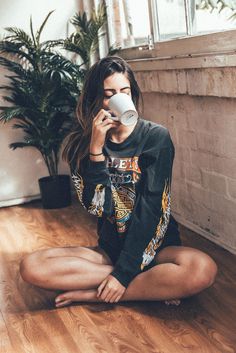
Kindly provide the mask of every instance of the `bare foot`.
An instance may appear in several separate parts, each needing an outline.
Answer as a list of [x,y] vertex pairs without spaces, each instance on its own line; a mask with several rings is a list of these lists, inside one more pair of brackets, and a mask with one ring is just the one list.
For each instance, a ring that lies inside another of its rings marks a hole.
[[55,303],[56,307],[61,307],[72,304],[74,302],[98,302],[102,301],[98,299],[97,296],[97,290],[92,289],[90,290],[76,290],[65,292],[59,295],[55,298]]
[[[63,307],[71,304],[75,302],[103,302],[102,300],[97,298],[97,290],[91,289],[89,290],[76,290],[65,292],[59,295],[55,298],[55,303],[56,307]],[[174,299],[170,300],[166,300],[164,301],[166,305],[175,305],[177,306],[182,302],[178,299]]]
[[165,304],[168,305],[176,305],[176,306],[180,305],[181,301],[178,299],[174,299],[172,300],[165,300]]

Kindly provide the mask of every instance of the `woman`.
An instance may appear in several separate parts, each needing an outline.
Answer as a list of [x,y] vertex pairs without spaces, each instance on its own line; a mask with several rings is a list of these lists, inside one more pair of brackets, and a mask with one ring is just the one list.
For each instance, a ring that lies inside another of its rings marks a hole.
[[20,271],[24,280],[43,288],[66,291],[57,296],[55,301],[57,308],[78,301],[103,301],[112,303],[120,301],[139,300],[166,300],[177,299],[195,294],[210,286],[214,281],[217,270],[215,262],[206,254],[196,249],[181,246],[177,223],[170,213],[170,193],[172,166],[174,157],[174,149],[168,130],[160,125],[140,118],[132,126],[126,126],[112,119],[108,106],[110,97],[118,93],[124,93],[130,96],[138,110],[140,92],[132,71],[127,63],[119,57],[106,57],[93,65],[87,77],[78,107],[79,128],[69,138],[64,154],[71,167],[72,177],[80,201],[90,214],[98,216],[98,229],[99,242],[97,247],[70,247],[41,250],[29,255],[22,261]]

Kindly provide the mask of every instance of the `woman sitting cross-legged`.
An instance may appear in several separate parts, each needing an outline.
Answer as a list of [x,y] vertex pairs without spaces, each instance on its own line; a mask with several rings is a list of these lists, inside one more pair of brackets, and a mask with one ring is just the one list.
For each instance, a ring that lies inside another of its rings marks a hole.
[[114,113],[109,107],[109,100],[114,94],[122,93],[130,96],[137,110],[140,96],[140,91],[131,68],[124,60],[118,57],[106,57],[94,64],[89,71],[78,106],[78,129],[70,134],[64,153],[70,165],[73,180],[80,202],[89,213],[98,217],[97,228],[99,238],[97,247],[84,247],[78,246],[40,250],[26,256],[21,262],[20,271],[22,279],[41,288],[64,291],[55,300],[57,308],[75,302],[103,302],[116,303],[120,301],[143,300],[153,301],[178,299],[194,295],[213,284],[217,270],[215,262],[205,253],[194,248],[182,246],[177,224],[170,211],[172,166],[174,157],[174,147],[168,130],[162,126],[139,117],[132,125],[125,125],[113,117]]

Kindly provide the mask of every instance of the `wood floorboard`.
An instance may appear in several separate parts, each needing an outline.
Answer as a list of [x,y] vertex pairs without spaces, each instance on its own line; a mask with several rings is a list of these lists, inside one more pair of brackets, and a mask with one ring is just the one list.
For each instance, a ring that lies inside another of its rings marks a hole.
[[183,244],[187,246],[192,246],[205,251],[214,258],[218,265],[219,271],[216,282],[212,287],[193,297],[183,300],[179,307],[167,306],[162,302],[135,302],[112,304],[79,304],[64,308],[56,309],[53,304],[56,292],[46,291],[27,284],[22,280],[19,274],[19,263],[24,255],[33,251],[50,247],[73,246],[94,246],[97,242],[95,218],[88,215],[76,201],[72,206],[63,209],[55,210],[42,210],[40,202],[33,202],[28,204],[0,209],[0,353],[141,353],[236,353],[236,292],[235,287],[236,279],[235,256],[211,242],[180,225]]
[[0,352],[13,352],[13,348],[11,344],[8,332],[7,327],[6,325],[2,314],[0,310]]

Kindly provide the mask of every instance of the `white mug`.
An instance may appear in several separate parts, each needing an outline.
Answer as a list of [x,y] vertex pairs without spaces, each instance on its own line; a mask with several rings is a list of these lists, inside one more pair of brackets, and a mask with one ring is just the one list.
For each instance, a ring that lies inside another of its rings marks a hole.
[[138,114],[135,107],[133,102],[130,96],[124,93],[117,93],[110,98],[109,101],[108,105],[110,109],[117,116],[111,116],[111,120],[112,119],[116,121],[120,121],[122,124],[127,126],[135,124],[138,118]]

